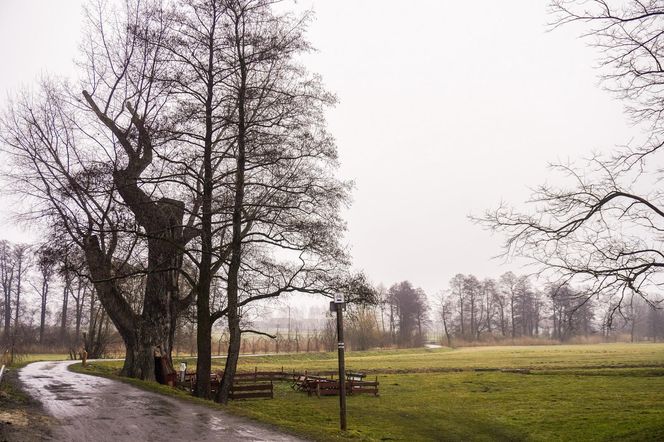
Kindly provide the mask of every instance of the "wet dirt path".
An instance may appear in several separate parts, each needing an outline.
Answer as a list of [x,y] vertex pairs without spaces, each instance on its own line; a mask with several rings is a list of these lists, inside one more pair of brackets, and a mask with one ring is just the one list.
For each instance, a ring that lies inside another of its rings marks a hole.
[[120,382],[103,378],[70,372],[66,367],[76,361],[59,362],[39,362],[30,364],[20,371],[19,376],[27,392],[42,403],[46,412],[62,422],[54,428],[52,433],[55,440],[70,441],[226,441],[297,441],[301,440],[243,418],[227,414],[220,411],[142,390]]

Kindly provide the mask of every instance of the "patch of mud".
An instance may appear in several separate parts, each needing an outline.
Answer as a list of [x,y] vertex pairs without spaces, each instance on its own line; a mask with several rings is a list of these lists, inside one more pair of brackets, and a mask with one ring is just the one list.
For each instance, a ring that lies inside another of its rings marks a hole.
[[48,440],[52,440],[51,428],[58,422],[45,414],[39,402],[31,399],[24,393],[24,388],[18,379],[16,371],[12,370],[4,376],[0,388],[0,442],[34,442]]
[[24,427],[28,425],[28,416],[25,410],[11,410],[7,411],[0,411],[0,424],[5,425],[11,425],[20,426]]

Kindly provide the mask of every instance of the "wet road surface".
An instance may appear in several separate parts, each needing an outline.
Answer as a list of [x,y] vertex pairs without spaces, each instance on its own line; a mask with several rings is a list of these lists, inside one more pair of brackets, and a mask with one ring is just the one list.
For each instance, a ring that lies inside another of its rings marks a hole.
[[217,441],[301,441],[296,438],[243,418],[227,414],[220,411],[142,390],[114,380],[70,372],[66,367],[78,361],[40,362],[30,364],[20,371],[19,377],[27,392],[42,403],[46,412],[62,423],[53,429],[54,440],[71,441]]

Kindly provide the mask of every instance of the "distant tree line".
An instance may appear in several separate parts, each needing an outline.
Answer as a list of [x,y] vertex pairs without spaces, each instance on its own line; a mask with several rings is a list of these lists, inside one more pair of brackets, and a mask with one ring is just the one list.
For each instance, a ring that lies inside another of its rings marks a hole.
[[450,280],[449,289],[441,293],[438,302],[438,322],[446,345],[453,345],[454,341],[467,342],[537,338],[566,342],[574,338],[595,336],[605,340],[616,339],[621,335],[628,335],[631,341],[646,339],[656,341],[664,338],[664,316],[661,310],[637,298],[615,310],[611,301],[597,296],[589,296],[589,290],[564,283],[549,283],[540,288],[535,285],[530,277],[507,272],[497,279],[487,278],[480,281],[476,276],[458,274]]
[[9,350],[12,354],[30,351],[50,352],[54,350],[64,352],[76,358],[84,349],[91,358],[105,355],[107,348],[117,333],[100,303],[93,284],[81,271],[81,261],[75,255],[59,253],[56,249],[46,246],[38,247],[27,244],[16,244],[0,239],[0,285],[2,292],[0,303],[0,315],[2,319],[0,339],[0,348],[3,352]]
[[368,349],[374,347],[418,347],[428,341],[450,346],[487,342],[530,343],[545,340],[567,342],[576,338],[590,338],[601,340],[657,341],[664,339],[664,312],[656,306],[637,298],[621,305],[618,310],[610,300],[588,295],[588,290],[563,283],[548,283],[538,288],[531,277],[507,272],[496,279],[488,278],[480,279],[474,275],[457,274],[450,280],[448,288],[432,299],[409,281],[400,282],[387,289],[379,287],[377,291],[379,298],[376,304],[350,307],[347,329],[347,342],[352,349]]

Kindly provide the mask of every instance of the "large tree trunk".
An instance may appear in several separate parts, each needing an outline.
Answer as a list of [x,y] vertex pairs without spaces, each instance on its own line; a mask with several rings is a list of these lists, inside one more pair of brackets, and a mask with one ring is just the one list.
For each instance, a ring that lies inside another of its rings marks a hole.
[[148,380],[155,380],[155,352],[167,356],[170,365],[170,352],[172,348],[172,316],[175,310],[172,304],[177,301],[175,296],[177,288],[177,270],[180,259],[179,248],[170,241],[153,239],[149,239],[148,264],[149,271],[147,279],[142,315],[135,314],[120,292],[115,279],[111,277],[113,273],[111,259],[103,254],[95,237],[88,241],[86,248],[86,257],[99,299],[123,340],[126,348],[126,358],[122,371],[122,375]]
[[141,321],[140,325],[137,325],[135,335],[125,339],[126,351],[126,356],[121,375],[145,380],[153,381],[157,380],[156,376],[155,355],[161,353],[158,349],[163,349],[166,344],[166,339],[169,334],[168,329],[154,327],[146,321]]
[[[229,339],[228,353],[225,366],[222,382],[216,396],[216,401],[223,404],[227,404],[229,399],[230,391],[232,387],[235,375],[241,347],[241,338],[240,319],[238,314],[230,314],[230,308],[228,317],[230,338]],[[237,312],[237,309],[232,309],[236,312]]]
[[182,264],[183,245],[186,241],[183,236],[184,202],[166,198],[155,201],[152,196],[144,191],[139,183],[141,175],[152,162],[153,154],[152,135],[144,120],[128,102],[126,106],[132,116],[131,121],[139,135],[135,145],[127,136],[127,132],[121,128],[99,108],[89,93],[83,90],[83,96],[102,123],[106,125],[119,140],[128,155],[127,164],[124,169],[115,170],[112,176],[118,192],[134,215],[137,223],[143,228],[148,239],[148,260],[146,285],[142,315],[136,316],[117,289],[99,288],[110,284],[104,282],[103,277],[110,276],[111,257],[102,256],[108,275],[98,278],[93,275],[101,301],[132,354],[130,365],[125,364],[127,371],[143,379],[154,379],[154,371],[148,373],[146,369],[154,366],[154,354],[157,349],[168,358],[168,368],[172,370],[171,354],[174,334],[171,329],[176,323],[176,317],[184,306],[179,299],[178,279]]
[[[171,211],[172,216],[170,225],[160,231],[148,232],[148,273],[146,283],[141,326],[137,333],[137,342],[139,346],[137,354],[141,356],[150,352],[153,359],[156,350],[168,359],[169,372],[173,369],[171,355],[177,313],[179,272],[182,260],[180,246],[182,218],[183,218],[183,205],[171,200],[161,200],[160,205],[168,206],[164,211]],[[142,358],[137,368],[141,369],[143,363]],[[154,374],[154,359],[151,365]]]
[[[198,322],[197,327],[197,349],[196,386],[195,395],[199,397],[208,398],[210,395],[211,357],[211,331],[210,314],[208,309],[207,313],[203,312],[197,315]],[[198,295],[200,298],[200,291]],[[209,300],[208,307],[209,309]]]

